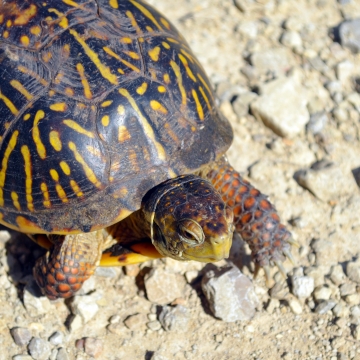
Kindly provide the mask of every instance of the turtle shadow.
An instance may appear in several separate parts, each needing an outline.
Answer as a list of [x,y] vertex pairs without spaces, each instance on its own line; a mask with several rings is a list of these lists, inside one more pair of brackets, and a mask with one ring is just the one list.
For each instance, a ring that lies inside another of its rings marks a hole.
[[33,296],[38,297],[42,296],[40,289],[37,285],[33,275],[33,268],[38,257],[42,256],[45,252],[45,250],[35,243],[25,234],[10,230],[4,226],[0,226],[0,231],[5,230],[10,233],[10,237],[5,244],[7,269],[6,270],[8,276],[10,277],[11,281],[16,288],[18,293],[18,297],[22,300],[25,289],[30,292]]

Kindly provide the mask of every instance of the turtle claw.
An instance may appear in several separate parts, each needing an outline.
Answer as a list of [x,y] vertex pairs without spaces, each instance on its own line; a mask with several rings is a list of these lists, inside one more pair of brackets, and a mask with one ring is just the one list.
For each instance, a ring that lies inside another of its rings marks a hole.
[[265,274],[266,286],[269,287],[270,287],[271,283],[271,277],[270,270],[270,266],[267,265],[263,266],[263,267]]
[[274,260],[274,262],[278,268],[280,272],[284,278],[285,279],[287,278],[287,274],[282,262],[277,260]]
[[289,259],[293,266],[297,265],[296,264],[296,262],[290,250],[286,249],[284,249],[283,252],[285,256]]
[[300,248],[300,246],[298,242],[292,237],[289,237],[286,241],[291,245],[297,248]]

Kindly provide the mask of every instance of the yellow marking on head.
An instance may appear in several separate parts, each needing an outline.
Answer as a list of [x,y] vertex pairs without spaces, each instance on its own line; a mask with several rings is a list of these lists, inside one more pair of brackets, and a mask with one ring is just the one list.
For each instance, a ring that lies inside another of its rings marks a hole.
[[45,62],[49,62],[52,58],[52,53],[50,52],[46,52],[42,54],[42,58]]
[[87,99],[91,99],[92,98],[92,94],[91,90],[90,85],[85,75],[85,71],[83,66],[81,63],[77,63],[76,67],[79,73],[84,90],[84,94]]
[[143,95],[146,91],[148,87],[148,84],[145,82],[143,82],[141,86],[136,89],[136,91],[139,95]]
[[51,132],[50,130],[49,139],[50,143],[56,151],[61,151],[62,147],[62,144],[60,139],[60,135],[57,131],[53,130]]
[[16,222],[18,225],[20,230],[25,233],[36,233],[43,232],[43,231],[37,224],[32,222],[26,218],[22,216],[17,216],[16,218]]
[[150,103],[151,108],[154,110],[163,114],[167,114],[168,112],[167,110],[162,104],[155,100],[151,100]]
[[143,129],[148,139],[152,139],[151,140],[157,152],[159,159],[164,160],[166,159],[166,155],[165,151],[163,147],[160,143],[156,141],[154,132],[151,126],[140,110],[136,102],[131,96],[127,90],[123,88],[121,88],[120,90],[119,88],[119,93],[127,99],[140,118]]
[[13,115],[17,115],[19,111],[18,110],[13,103],[12,103],[10,99],[5,96],[0,89],[0,100],[2,100],[7,108],[8,108]]
[[195,82],[197,82],[197,80],[193,73],[192,72],[190,68],[186,58],[181,54],[178,54],[179,58],[183,64],[189,77]]
[[108,126],[110,122],[110,118],[109,115],[104,115],[101,120],[102,124],[104,127]]
[[169,74],[165,73],[163,77],[165,83],[168,84],[170,83],[170,78]]
[[163,41],[162,44],[164,48],[169,49],[172,47],[167,43]]
[[132,43],[132,39],[128,37],[124,37],[120,39],[120,41],[121,43],[130,44]]
[[16,19],[14,21],[14,25],[27,25],[31,18],[35,16],[37,11],[37,9],[36,5],[32,4],[28,7],[28,8],[18,12],[17,15]]
[[131,11],[127,10],[129,11],[126,11],[126,14],[129,19],[130,19],[131,23],[131,24],[135,29],[137,33],[138,34],[142,34],[142,32],[134,16]]
[[29,46],[30,42],[30,40],[28,36],[27,35],[23,35],[20,37],[20,41],[25,47]]
[[166,88],[165,87],[161,85],[162,86],[158,86],[158,91],[161,93],[165,93],[166,92]]
[[159,60],[160,48],[160,46],[156,46],[156,47],[148,51],[148,53],[151,59],[156,62]]
[[45,159],[46,157],[46,151],[45,147],[42,142],[40,137],[40,133],[38,125],[41,119],[42,120],[45,116],[45,114],[43,110],[38,110],[35,116],[35,117],[32,130],[32,136],[36,146],[37,150],[38,153],[41,159]]
[[67,87],[65,88],[65,92],[68,96],[72,97],[70,96],[74,96],[75,93],[73,88]]
[[98,69],[103,77],[108,80],[111,84],[117,85],[118,81],[116,75],[112,74],[110,70],[110,68],[103,64],[101,62],[98,56],[87,44],[81,37],[74,29],[69,29],[70,34],[76,39],[83,48],[86,54]]
[[197,73],[197,76],[200,80],[208,92],[213,99],[213,95],[212,92],[207,83],[199,73]]
[[101,188],[102,186],[92,169],[89,167],[77,149],[75,143],[74,143],[70,141],[68,144],[69,148],[73,151],[75,158],[82,166],[86,175],[90,182],[92,182],[96,187]]
[[30,119],[31,115],[28,113],[29,114],[25,114],[23,117],[24,121],[26,121]]
[[74,1],[70,0],[62,0],[65,4],[73,7],[77,7],[80,5]]
[[9,31],[5,30],[3,33],[3,38],[8,38],[9,36]]
[[38,74],[27,68],[21,65],[19,65],[18,68],[18,70],[32,77],[42,84],[43,86],[47,86],[48,84],[48,83],[45,79],[41,78]]
[[94,133],[88,131],[79,125],[76,121],[69,119],[62,120],[64,121],[62,122],[70,128],[81,134],[85,135],[91,138],[95,138]]
[[199,86],[199,90],[206,103],[209,110],[211,111],[212,108],[209,101],[208,97],[207,97],[205,92],[201,86]]
[[30,211],[34,211],[33,199],[32,194],[32,170],[31,157],[30,152],[28,146],[24,145],[21,148],[21,152],[23,156],[24,160],[24,164],[26,179],[25,184],[26,190],[26,194],[27,206]]
[[204,112],[201,104],[198,97],[196,90],[192,89],[192,94],[195,101],[198,114],[200,120],[204,120]]
[[51,206],[50,198],[48,190],[46,183],[41,183],[41,185],[40,187],[43,194],[44,199],[43,204],[46,208],[50,208]]
[[0,173],[0,206],[4,205],[3,191],[4,183],[5,185],[6,174],[8,163],[9,158],[17,143],[17,139],[19,134],[19,130],[15,130],[12,135],[5,151],[2,160],[2,167]]
[[50,175],[53,180],[57,182],[59,181],[59,176],[58,172],[54,169],[50,169]]
[[30,29],[30,33],[36,36],[40,35],[41,31],[41,27],[37,25],[33,26]]
[[75,194],[79,197],[80,197],[84,195],[80,188],[76,182],[75,180],[70,180],[70,185],[72,188]]
[[16,192],[12,191],[11,194],[11,199],[12,197],[14,207],[19,211],[21,210],[21,207],[18,200],[18,194]]
[[134,0],[130,0],[130,2],[142,12],[147,18],[151,20],[158,29],[162,31],[163,30],[159,23],[157,21],[154,17],[151,12],[142,5],[136,1]]
[[124,115],[125,113],[125,107],[123,105],[119,105],[117,108],[117,111],[119,115]]
[[118,131],[118,139],[121,144],[123,142],[130,139],[131,137],[131,135],[127,129],[126,126],[122,125],[120,125]]
[[169,30],[171,29],[171,27],[169,23],[165,18],[161,17],[160,20],[163,25]]
[[167,42],[168,40],[169,42],[179,44],[179,41],[178,41],[173,38],[167,38]]
[[60,164],[60,166],[63,171],[65,175],[69,176],[71,172],[69,165],[64,161],[61,161]]
[[152,27],[148,26],[146,26],[146,30],[150,33],[154,31]]
[[55,103],[50,105],[49,108],[54,111],[61,112],[63,112],[67,110],[67,104],[63,102],[64,103]]
[[55,186],[55,188],[59,198],[60,198],[63,203],[67,203],[68,201],[66,194],[62,186],[58,183],[56,183]]
[[113,100],[107,100],[103,102],[103,104],[102,102],[100,106],[103,108],[110,106],[113,102]]
[[175,61],[171,60],[170,63],[170,65],[172,68],[178,81],[178,85],[182,98],[182,105],[186,105],[187,101],[187,97],[185,89],[183,85],[183,81],[182,76],[180,69],[180,68],[176,63]]
[[109,0],[109,4],[112,8],[117,9],[118,9],[118,1],[116,0]]
[[138,53],[131,51],[123,51],[123,53],[124,53],[133,59],[138,60],[140,59],[140,57]]
[[117,54],[114,52],[109,48],[105,46],[104,48],[103,46],[104,51],[109,55],[115,58],[131,69],[136,72],[140,72],[141,71],[140,69],[129,62],[123,59]]
[[102,154],[100,150],[96,148],[92,147],[94,146],[87,145],[86,148],[91,154],[100,158],[102,157]]

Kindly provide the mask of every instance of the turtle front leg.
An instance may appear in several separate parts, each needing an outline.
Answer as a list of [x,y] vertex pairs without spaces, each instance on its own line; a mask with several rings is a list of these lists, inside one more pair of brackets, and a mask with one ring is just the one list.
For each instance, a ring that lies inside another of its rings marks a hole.
[[53,245],[46,254],[38,259],[34,268],[34,276],[43,294],[52,300],[59,298],[68,298],[72,296],[81,288],[83,284],[94,272],[100,260],[102,241],[101,232],[72,235],[48,235]]
[[216,190],[220,192],[224,201],[234,211],[234,223],[236,230],[244,240],[249,244],[257,271],[259,267],[263,267],[268,281],[269,279],[269,265],[272,263],[276,264],[285,277],[287,275],[282,264],[286,255],[293,263],[294,261],[290,250],[291,244],[298,245],[292,238],[291,234],[284,225],[280,223],[280,219],[274,206],[268,201],[267,196],[263,194],[255,188],[230,166],[226,160],[221,159],[206,176],[212,183]]

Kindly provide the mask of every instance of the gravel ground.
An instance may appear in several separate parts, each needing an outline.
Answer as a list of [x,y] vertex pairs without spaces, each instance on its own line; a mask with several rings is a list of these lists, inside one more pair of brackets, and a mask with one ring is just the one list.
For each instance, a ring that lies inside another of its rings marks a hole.
[[[70,300],[51,302],[40,295],[31,273],[34,260],[44,252],[23,235],[4,230],[0,232],[0,359],[28,360],[33,359],[146,359],[150,360],[217,359],[360,359],[360,185],[360,19],[360,0],[176,0],[150,0],[154,5],[170,18],[183,34],[207,71],[215,87],[222,110],[234,127],[235,141],[228,155],[232,165],[271,198],[300,247],[293,250],[296,266],[287,261],[284,265],[289,277],[285,281],[277,268],[272,268],[270,289],[266,286],[262,272],[255,280],[248,248],[237,238],[234,244],[230,261],[206,266],[196,263],[181,263],[166,259],[129,267],[98,269],[96,275],[86,283],[80,295]],[[205,298],[210,288],[214,296],[209,301]]]

